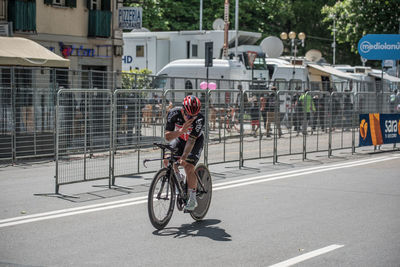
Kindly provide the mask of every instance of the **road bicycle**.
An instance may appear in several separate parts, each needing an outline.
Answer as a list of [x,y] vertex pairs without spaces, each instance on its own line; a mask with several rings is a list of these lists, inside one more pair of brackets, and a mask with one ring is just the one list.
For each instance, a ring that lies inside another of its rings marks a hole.
[[[160,169],[155,175],[150,186],[148,196],[148,215],[153,226],[157,229],[163,229],[169,222],[172,216],[176,201],[176,205],[179,211],[183,210],[189,198],[186,181],[178,182],[173,166],[178,163],[178,157],[175,155],[176,151],[169,145],[157,143],[153,144],[163,150],[162,156],[166,155],[166,150],[170,151],[171,155],[169,157],[160,159],[146,159],[142,162],[146,167],[146,162],[156,160],[168,160],[167,166]],[[193,211],[189,212],[191,216],[194,220],[199,221],[203,219],[207,213],[210,206],[212,194],[212,177],[207,167],[203,164],[197,164],[195,171],[197,178],[197,189],[196,196],[198,205]]]

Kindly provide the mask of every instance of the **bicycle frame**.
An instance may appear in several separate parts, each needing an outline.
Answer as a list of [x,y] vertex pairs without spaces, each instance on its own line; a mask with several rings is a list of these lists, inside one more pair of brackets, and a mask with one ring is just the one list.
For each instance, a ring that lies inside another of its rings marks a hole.
[[[175,170],[174,172],[173,164],[178,164],[173,150],[167,145],[163,145],[155,143],[153,144],[157,146],[163,150],[163,156],[165,153],[166,148],[167,150],[171,151],[171,155],[169,158],[155,159],[144,159],[143,164],[146,168],[146,162],[151,161],[163,160],[168,159],[167,171],[167,175],[168,179],[172,181],[174,185],[178,190],[178,192],[179,196],[185,200],[187,200],[187,192],[184,192],[184,190],[181,185],[178,181],[175,175]],[[200,193],[208,193],[205,189],[204,185],[198,175],[196,174],[197,181],[200,186],[199,194]],[[165,181],[163,181],[161,187],[161,192],[164,187],[165,183]],[[161,197],[158,194],[157,197]],[[166,189],[169,190],[169,188]]]

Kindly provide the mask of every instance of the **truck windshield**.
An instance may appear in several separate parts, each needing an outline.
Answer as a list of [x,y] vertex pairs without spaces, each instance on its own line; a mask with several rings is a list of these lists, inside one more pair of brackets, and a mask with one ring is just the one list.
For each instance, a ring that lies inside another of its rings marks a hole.
[[166,75],[162,75],[157,77],[156,77],[153,82],[152,87],[152,88],[157,89],[161,89],[165,88],[167,80],[167,79]]
[[[256,58],[254,62],[253,69],[256,70],[266,70],[267,68],[265,60],[265,54],[262,53],[258,53]],[[248,69],[250,70],[251,68],[247,54],[248,53],[243,53],[245,59],[245,63],[246,69]]]

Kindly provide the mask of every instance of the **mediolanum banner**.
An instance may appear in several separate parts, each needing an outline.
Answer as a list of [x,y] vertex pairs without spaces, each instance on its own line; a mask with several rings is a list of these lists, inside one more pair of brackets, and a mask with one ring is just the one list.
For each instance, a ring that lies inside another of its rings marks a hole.
[[358,43],[358,51],[361,57],[371,60],[400,60],[400,34],[368,34],[363,36]]
[[369,114],[360,114],[359,119],[360,121],[359,146],[365,146],[386,144],[393,143],[400,143],[400,114],[387,114],[371,113]]

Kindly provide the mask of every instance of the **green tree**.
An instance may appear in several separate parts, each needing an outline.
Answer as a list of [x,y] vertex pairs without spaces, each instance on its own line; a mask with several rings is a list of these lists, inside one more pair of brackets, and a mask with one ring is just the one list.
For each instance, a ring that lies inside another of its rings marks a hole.
[[151,81],[148,76],[152,73],[151,71],[145,68],[146,69],[137,70],[123,71],[121,75],[122,75],[122,88],[125,89],[139,89],[150,88],[151,86]]
[[357,50],[358,41],[366,34],[396,34],[399,32],[400,12],[400,0],[344,0],[342,1],[338,1],[334,6],[326,6],[322,8],[322,13],[325,17],[323,21],[331,24],[330,29],[333,27],[332,23],[335,18],[336,22],[336,28],[337,30],[336,39],[339,44],[344,44],[353,52],[352,57],[357,59],[359,64],[360,60]]
[[[397,33],[399,21],[400,0],[344,0],[340,1],[332,0],[239,0],[239,30],[257,32],[262,33],[262,39],[269,36],[277,36],[284,31],[304,32],[306,35],[305,48],[299,47],[298,55],[302,56],[310,49],[319,49],[324,57],[331,63],[333,54],[331,45],[333,41],[332,30],[333,19],[330,15],[335,14],[337,19],[337,33],[336,62],[340,64],[360,64],[360,58],[355,53],[358,40],[366,33]],[[200,0],[126,0],[123,5],[143,6],[143,27],[147,28],[152,31],[166,31],[199,30],[199,16]],[[224,0],[203,0],[203,30],[211,30],[213,21],[224,16]],[[234,29],[235,21],[235,0],[230,0],[230,29]],[[286,45],[285,55],[290,54],[290,47]]]

